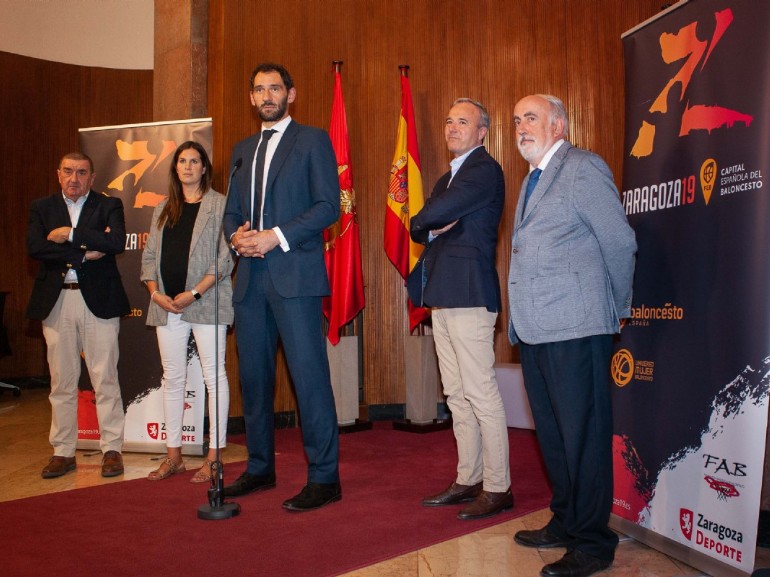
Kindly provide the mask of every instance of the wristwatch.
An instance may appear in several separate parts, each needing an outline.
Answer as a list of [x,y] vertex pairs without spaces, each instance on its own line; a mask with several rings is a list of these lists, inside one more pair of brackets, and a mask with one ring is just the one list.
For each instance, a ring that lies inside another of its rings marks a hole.
[[194,288],[190,291],[196,300],[202,299],[201,298],[201,294]]

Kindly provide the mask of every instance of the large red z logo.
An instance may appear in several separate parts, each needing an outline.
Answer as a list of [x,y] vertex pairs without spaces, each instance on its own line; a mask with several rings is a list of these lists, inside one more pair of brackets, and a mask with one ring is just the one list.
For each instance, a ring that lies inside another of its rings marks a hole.
[[[661,58],[668,64],[684,59],[682,66],[661,91],[649,109],[650,117],[654,114],[668,115],[668,94],[675,85],[681,84],[680,102],[685,102],[679,132],[680,137],[686,136],[694,130],[706,130],[710,132],[723,126],[731,128],[737,120],[749,126],[754,117],[724,107],[695,104],[691,105],[686,97],[688,88],[696,71],[703,71],[714,49],[733,20],[733,12],[729,9],[715,13],[716,23],[712,38],[701,41],[697,36],[697,21],[683,27],[675,34],[664,33],[660,36]],[[638,158],[648,156],[653,153],[656,127],[654,121],[643,120],[635,143],[630,154]]]

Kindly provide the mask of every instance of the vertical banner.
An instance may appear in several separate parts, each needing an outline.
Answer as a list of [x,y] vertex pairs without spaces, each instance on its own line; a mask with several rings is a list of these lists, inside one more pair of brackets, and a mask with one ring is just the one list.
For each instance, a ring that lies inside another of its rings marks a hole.
[[767,178],[770,168],[770,85],[767,81],[770,58],[770,3],[751,0],[703,0],[682,3],[624,35],[626,94],[626,131],[622,202],[639,244],[632,317],[624,326],[613,360],[615,492],[613,526],[712,575],[748,575],[754,566],[768,411],[768,380],[770,373],[770,193]]
[[[177,146],[187,140],[197,140],[212,155],[212,135],[211,118],[185,121],[79,129],[81,150],[92,158],[95,166],[94,190],[122,199],[124,207],[127,233],[125,253],[118,256],[118,265],[132,309],[130,316],[122,320],[119,341],[120,345],[119,374],[123,403],[126,413],[124,451],[164,451],[166,438],[161,385],[162,370],[154,328],[145,325],[149,299],[146,288],[139,282],[143,249],[148,236],[153,210],[167,195],[171,162]],[[184,454],[202,454],[205,392],[197,350],[192,335],[188,347],[188,385],[186,391],[182,441]],[[78,448],[97,448],[99,437],[93,395],[85,369],[82,374],[78,416],[79,426]]]

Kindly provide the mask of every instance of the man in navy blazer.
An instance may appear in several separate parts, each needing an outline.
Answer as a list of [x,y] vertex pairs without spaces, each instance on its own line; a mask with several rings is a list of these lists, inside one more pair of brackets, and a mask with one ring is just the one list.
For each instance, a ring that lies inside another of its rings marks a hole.
[[224,233],[234,252],[240,256],[233,296],[236,336],[249,458],[245,472],[223,491],[226,498],[275,487],[274,416],[273,407],[277,342],[279,335],[296,393],[308,466],[307,484],[300,493],[282,504],[289,511],[311,511],[341,499],[338,466],[338,440],[337,419],[322,325],[322,297],[330,293],[324,259],[323,230],[338,219],[340,205],[336,158],[327,132],[293,122],[287,106],[294,101],[297,92],[286,68],[267,62],[258,66],[251,75],[250,98],[262,121],[263,132],[239,142],[233,150],[231,167],[232,183],[224,214]]
[[636,247],[635,234],[628,224],[609,168],[598,155],[574,147],[566,140],[568,123],[563,103],[551,95],[532,95],[519,100],[513,111],[518,149],[530,166],[530,173],[523,183],[515,215],[508,289],[510,309],[509,337],[512,344],[519,343],[524,381],[536,428],[538,440],[552,486],[551,519],[543,529],[517,531],[514,541],[528,547],[567,547],[563,558],[542,568],[544,577],[585,577],[611,566],[618,537],[608,526],[613,494],[612,443],[612,413],[609,375],[613,335],[620,331],[619,320],[630,316]]
[[490,124],[488,112],[480,103],[462,97],[454,102],[445,120],[445,140],[452,155],[451,170],[439,179],[423,209],[411,221],[411,238],[426,245],[420,260],[407,280],[410,299],[419,306],[431,306],[434,338],[444,392],[451,412],[458,451],[457,478],[442,493],[424,498],[424,506],[441,506],[472,502],[457,514],[461,520],[485,518],[514,507],[510,486],[509,454],[506,417],[494,370],[494,327],[501,304],[499,281],[495,263],[498,228],[503,209],[505,195],[503,171],[482,145]]
[[31,205],[27,238],[28,255],[40,262],[26,316],[42,322],[51,377],[52,422],[49,438],[55,452],[42,472],[43,479],[59,477],[76,468],[78,384],[81,370],[81,351],[84,356],[95,395],[100,434],[100,447],[103,453],[102,476],[109,477],[123,473],[122,451],[124,414],[117,369],[120,317],[129,314],[130,307],[114,257],[124,251],[126,235],[122,201],[90,190],[95,177],[92,160],[82,153],[69,153],[61,159],[57,173],[61,191],[37,200]]

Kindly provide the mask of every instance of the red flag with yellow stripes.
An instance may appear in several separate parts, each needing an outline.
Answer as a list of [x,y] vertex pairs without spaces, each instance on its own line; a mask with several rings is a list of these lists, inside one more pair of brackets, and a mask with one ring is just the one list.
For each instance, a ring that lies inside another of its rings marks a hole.
[[[424,248],[421,244],[412,242],[409,232],[411,218],[424,207],[424,199],[420,163],[410,83],[406,72],[409,66],[400,66],[401,74],[401,113],[399,118],[396,147],[391,169],[384,232],[384,248],[388,257],[404,279],[415,266]],[[429,309],[414,306],[409,300],[410,332],[430,315]]]

